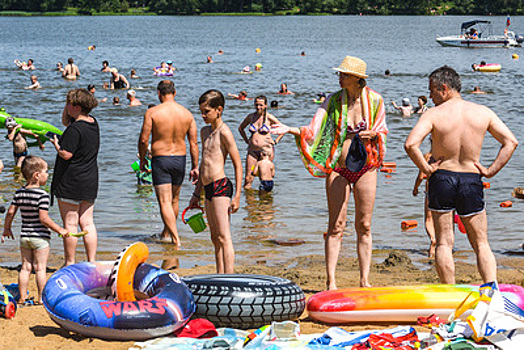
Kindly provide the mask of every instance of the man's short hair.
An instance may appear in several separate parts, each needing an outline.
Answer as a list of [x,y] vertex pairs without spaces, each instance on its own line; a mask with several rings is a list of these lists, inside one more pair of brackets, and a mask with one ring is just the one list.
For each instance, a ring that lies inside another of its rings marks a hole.
[[267,105],[267,97],[264,95],[260,95],[256,97],[255,96],[254,102],[255,104],[257,100],[263,100],[265,105],[266,103]]
[[89,114],[93,108],[95,108],[98,104],[97,100],[92,93],[85,89],[75,89],[69,91],[67,95],[67,102],[72,104],[74,106],[80,106],[83,113]]
[[68,64],[73,64],[74,63],[74,59],[73,58],[69,58],[68,60]]
[[225,105],[225,100],[224,96],[220,91],[213,89],[207,91],[200,96],[199,101],[198,100],[199,105],[204,104],[204,103],[208,105],[212,108],[217,108],[221,106],[223,109]]
[[43,170],[47,164],[44,159],[40,157],[31,155],[27,155],[29,156],[26,156],[23,162],[22,161],[21,170],[22,174],[26,180],[27,181],[29,181],[32,177],[34,173],[38,172]]
[[170,94],[174,94],[175,92],[175,83],[169,80],[163,80],[157,85],[157,89],[163,97],[164,96]]
[[429,81],[435,83],[440,89],[444,83],[451,89],[460,92],[461,90],[461,81],[460,76],[454,69],[450,67],[445,65],[433,71],[429,77]]

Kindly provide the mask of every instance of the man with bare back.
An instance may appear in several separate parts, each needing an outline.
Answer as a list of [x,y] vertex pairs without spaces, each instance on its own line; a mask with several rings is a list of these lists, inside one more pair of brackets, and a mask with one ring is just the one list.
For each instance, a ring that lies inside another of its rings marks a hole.
[[191,162],[190,180],[195,184],[199,177],[198,164],[199,155],[198,148],[197,129],[193,114],[174,100],[176,93],[174,82],[167,80],[163,80],[157,85],[158,97],[161,104],[146,110],[138,145],[141,171],[147,171],[145,159],[149,144],[149,139],[151,134],[152,172],[153,183],[160,208],[161,217],[164,223],[164,228],[161,234],[161,240],[170,241],[179,248],[181,244],[176,225],[176,221],[179,210],[179,197],[181,185],[185,176],[186,154],[185,138],[187,137],[189,142]]
[[[429,78],[430,95],[436,107],[430,109],[422,115],[405,142],[405,150],[420,170],[428,175],[428,207],[434,217],[436,240],[436,267],[441,283],[455,284],[455,271],[452,251],[454,240],[453,211],[456,211],[465,227],[469,241],[477,257],[477,267],[484,283],[495,281],[497,277],[497,264],[488,242],[487,219],[483,194],[482,176],[490,178],[499,172],[510,159],[518,144],[517,139],[504,123],[487,107],[463,100],[460,93],[461,89],[460,77],[456,71],[446,65],[432,72]],[[480,164],[481,149],[487,131],[502,145],[495,159],[487,168]],[[432,138],[432,151],[435,162],[428,163],[420,149],[421,143],[429,133]]]

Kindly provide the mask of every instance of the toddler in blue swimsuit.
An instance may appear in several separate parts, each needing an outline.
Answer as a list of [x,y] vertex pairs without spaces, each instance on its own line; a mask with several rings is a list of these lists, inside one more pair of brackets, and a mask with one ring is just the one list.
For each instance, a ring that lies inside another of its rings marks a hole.
[[271,147],[265,147],[261,152],[259,158],[255,167],[253,170],[253,175],[258,176],[260,180],[259,192],[266,193],[272,191],[274,184],[275,167],[273,162],[271,160],[272,151]]

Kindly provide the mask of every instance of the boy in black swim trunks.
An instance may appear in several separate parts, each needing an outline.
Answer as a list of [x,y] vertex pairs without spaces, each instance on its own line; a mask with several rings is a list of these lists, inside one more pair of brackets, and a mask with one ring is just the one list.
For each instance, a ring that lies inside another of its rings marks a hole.
[[[230,213],[238,211],[241,191],[242,167],[240,157],[232,132],[222,119],[225,102],[223,94],[216,90],[209,90],[200,97],[199,104],[203,119],[208,126],[203,127],[201,131],[202,147],[202,159],[199,172],[199,177],[195,190],[189,204],[191,208],[198,206],[201,192],[205,190],[205,208],[211,234],[211,239],[215,248],[216,269],[218,273],[234,273],[234,250],[230,230]],[[229,154],[235,170],[235,191],[232,183],[226,176],[224,170],[225,160]]]

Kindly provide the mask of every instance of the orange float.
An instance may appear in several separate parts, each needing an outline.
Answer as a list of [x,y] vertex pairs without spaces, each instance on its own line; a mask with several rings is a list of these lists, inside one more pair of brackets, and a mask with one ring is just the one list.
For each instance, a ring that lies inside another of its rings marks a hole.
[[415,220],[406,220],[401,222],[401,227],[402,229],[406,229],[413,228],[418,226],[418,222]]
[[500,202],[500,207],[512,207],[512,202],[510,200],[506,200],[508,201],[505,201],[501,203]]
[[483,186],[485,189],[489,189],[491,187],[489,182],[483,182]]
[[134,275],[137,268],[140,264],[145,263],[148,257],[149,253],[147,245],[141,242],[136,242],[126,247],[119,255],[114,264],[109,281],[111,288],[113,294],[118,301],[136,301],[133,286]]
[[397,167],[396,162],[384,162],[382,163],[383,167],[395,168]]
[[381,167],[380,172],[387,173],[394,173],[396,172],[395,169],[389,168],[382,168]]

